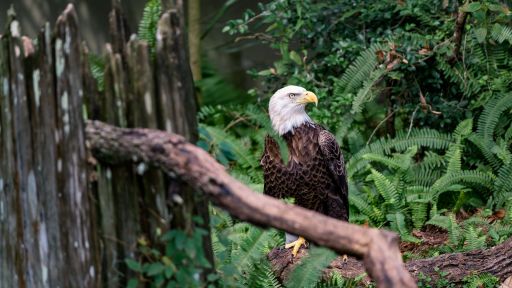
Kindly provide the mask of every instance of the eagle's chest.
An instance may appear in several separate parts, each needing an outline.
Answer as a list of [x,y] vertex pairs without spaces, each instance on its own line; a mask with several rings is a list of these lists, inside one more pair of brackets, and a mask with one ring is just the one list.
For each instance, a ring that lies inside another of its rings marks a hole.
[[318,191],[324,191],[329,182],[328,169],[326,162],[316,139],[306,139],[298,137],[289,142],[289,160],[288,164],[291,171],[294,171],[292,182],[296,184],[295,190],[300,194],[305,193],[310,193]]

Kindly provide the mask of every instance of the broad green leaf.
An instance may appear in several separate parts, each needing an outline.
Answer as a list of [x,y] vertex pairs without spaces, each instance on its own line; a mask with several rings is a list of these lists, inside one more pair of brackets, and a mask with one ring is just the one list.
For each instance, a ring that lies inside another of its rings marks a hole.
[[134,278],[132,280],[131,278],[128,282],[126,287],[129,288],[136,288],[138,285],[138,280]]
[[290,54],[290,59],[294,61],[296,64],[300,65],[302,64],[302,60],[298,53],[294,51],[291,51]]
[[148,276],[153,276],[162,273],[165,268],[165,267],[162,263],[158,262],[157,262],[149,265],[146,272]]
[[465,5],[459,9],[463,12],[465,12],[472,13],[478,11],[481,7],[482,6],[481,3],[477,2],[473,2],[466,5]]
[[477,39],[478,43],[483,43],[485,41],[487,34],[487,29],[485,28],[479,28],[474,31],[474,32]]
[[137,272],[141,272],[142,271],[142,267],[140,263],[132,259],[125,259],[125,262],[130,269]]

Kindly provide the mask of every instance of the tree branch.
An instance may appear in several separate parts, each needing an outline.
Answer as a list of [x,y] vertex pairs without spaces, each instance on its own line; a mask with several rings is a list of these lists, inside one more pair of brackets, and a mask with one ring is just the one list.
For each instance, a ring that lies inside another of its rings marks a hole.
[[366,228],[340,221],[300,207],[288,204],[268,196],[256,193],[230,176],[221,165],[202,149],[189,143],[181,136],[151,129],[122,129],[97,121],[87,122],[86,135],[89,147],[99,160],[108,162],[131,161],[143,161],[159,167],[166,172],[176,176],[202,191],[210,197],[212,201],[238,218],[263,226],[271,226],[295,234],[301,235],[313,243],[328,247],[341,254],[345,253],[362,259],[369,276],[377,283],[378,287],[416,287],[412,277],[405,269],[398,246],[398,237],[395,233],[371,228]]
[[453,37],[452,37],[455,44],[453,51],[451,56],[449,57],[448,62],[452,62],[458,59],[460,51],[463,33],[464,33],[464,28],[468,14],[465,12],[459,11],[457,15]]
[[[464,277],[476,274],[488,273],[493,275],[503,281],[512,275],[512,238],[490,249],[483,249],[460,253],[445,254],[435,257],[426,259],[412,260],[404,264],[406,268],[415,278],[422,274],[427,278],[432,278],[432,285],[440,278],[440,272],[446,273],[444,278],[454,284],[462,284]],[[275,248],[268,254],[268,258],[279,280],[282,281],[286,280],[289,274],[300,261],[299,260],[307,254],[307,250],[301,250],[296,258],[292,261],[291,253],[289,249],[285,249]],[[337,257],[324,272],[327,274],[334,271],[347,278],[355,278],[365,272],[365,268],[362,262],[350,257],[346,263]],[[369,284],[369,279],[364,279],[365,284]]]

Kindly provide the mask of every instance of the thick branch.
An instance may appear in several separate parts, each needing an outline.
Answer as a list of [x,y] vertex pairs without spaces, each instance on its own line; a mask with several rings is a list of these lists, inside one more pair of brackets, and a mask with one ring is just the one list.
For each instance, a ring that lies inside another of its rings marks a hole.
[[87,124],[86,133],[88,143],[95,156],[103,161],[143,161],[159,167],[170,174],[173,174],[206,193],[217,204],[239,218],[259,225],[270,226],[295,234],[301,235],[312,242],[332,249],[339,253],[344,253],[362,258],[368,273],[379,287],[416,287],[411,275],[405,270],[398,247],[398,235],[387,231],[362,227],[333,219],[310,210],[284,203],[276,199],[256,193],[230,176],[221,165],[214,160],[209,154],[200,148],[185,141],[183,137],[161,131],[146,129],[122,129],[93,120]]
[[464,32],[464,28],[468,14],[465,12],[459,11],[456,18],[454,34],[453,33],[454,48],[452,52],[452,54],[448,60],[450,62],[457,60],[459,57],[460,50],[462,41],[462,37]]
[[[410,261],[405,264],[407,270],[415,277],[421,274],[431,278],[434,284],[440,276],[440,272],[446,273],[444,278],[454,284],[461,284],[465,276],[476,274],[489,273],[497,277],[502,281],[512,276],[512,238],[501,244],[489,249],[484,249],[461,253],[445,254],[437,257]],[[301,257],[305,256],[307,252],[303,250],[299,253],[297,258],[292,261],[291,253],[289,249],[282,249],[276,248],[267,255],[278,278],[282,281],[286,279],[289,273],[299,261]],[[354,278],[366,271],[362,262],[350,257],[346,263],[339,259],[334,260],[326,270],[325,275],[334,271],[347,278]],[[368,284],[368,279],[364,280]]]

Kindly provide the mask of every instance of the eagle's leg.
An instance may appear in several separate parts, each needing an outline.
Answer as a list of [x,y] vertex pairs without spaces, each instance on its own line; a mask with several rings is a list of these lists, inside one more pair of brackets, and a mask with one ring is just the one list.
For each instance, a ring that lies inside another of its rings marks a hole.
[[285,245],[285,248],[288,249],[293,247],[292,254],[294,258],[297,254],[299,250],[302,245],[306,245],[306,240],[301,236],[299,236],[299,237],[296,241],[289,243]]

